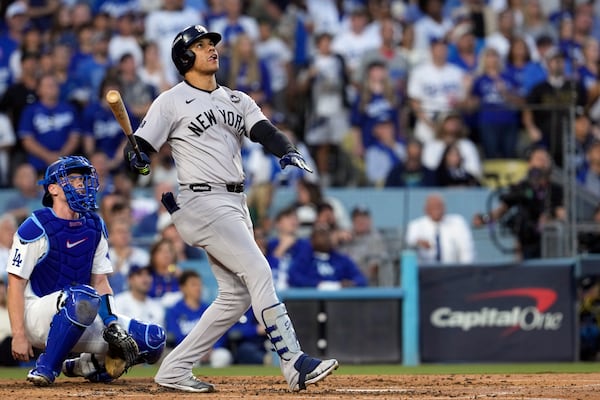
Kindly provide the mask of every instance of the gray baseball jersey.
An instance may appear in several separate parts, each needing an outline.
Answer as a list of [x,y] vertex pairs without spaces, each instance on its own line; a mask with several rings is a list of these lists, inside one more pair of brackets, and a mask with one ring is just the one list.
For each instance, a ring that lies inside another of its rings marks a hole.
[[251,128],[257,122],[266,118],[254,101],[247,94],[229,89],[222,86],[211,92],[204,91],[193,87],[185,82],[181,82],[169,90],[164,92],[155,100],[135,134],[144,139],[157,150],[166,142],[170,144],[177,171],[179,184],[188,185],[194,183],[237,183],[245,181],[240,152],[243,136],[248,136]]

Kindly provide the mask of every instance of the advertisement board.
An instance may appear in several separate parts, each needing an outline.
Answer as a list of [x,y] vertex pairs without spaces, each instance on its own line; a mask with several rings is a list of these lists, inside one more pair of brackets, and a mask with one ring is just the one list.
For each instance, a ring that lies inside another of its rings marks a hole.
[[501,266],[422,266],[419,271],[420,289],[420,304],[421,362],[518,362],[573,361],[577,359],[575,308],[574,299],[573,264],[538,266],[505,265]]

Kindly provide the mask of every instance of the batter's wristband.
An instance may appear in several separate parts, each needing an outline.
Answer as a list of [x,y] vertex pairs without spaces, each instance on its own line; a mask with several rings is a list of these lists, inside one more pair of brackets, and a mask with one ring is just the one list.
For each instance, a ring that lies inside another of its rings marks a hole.
[[114,298],[112,294],[106,294],[101,297],[100,308],[98,313],[103,321],[104,325],[107,326],[112,322],[117,321],[115,302],[114,304]]

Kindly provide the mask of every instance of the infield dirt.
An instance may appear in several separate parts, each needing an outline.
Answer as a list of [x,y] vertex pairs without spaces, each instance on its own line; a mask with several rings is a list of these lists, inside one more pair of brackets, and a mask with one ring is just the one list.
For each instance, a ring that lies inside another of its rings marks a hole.
[[574,374],[547,373],[543,374],[427,375],[405,375],[367,376],[334,374],[318,385],[309,386],[308,390],[291,394],[280,377],[210,377],[209,381],[216,385],[217,392],[205,394],[186,393],[159,387],[149,378],[124,378],[110,384],[94,384],[71,378],[59,378],[54,385],[46,388],[36,388],[24,380],[0,380],[0,399],[22,400],[26,399],[63,400],[69,398],[112,399],[265,399],[317,399],[321,400],[338,399],[376,399],[447,400],[474,399],[518,400],[556,400],[560,399],[595,400],[600,399],[600,373]]

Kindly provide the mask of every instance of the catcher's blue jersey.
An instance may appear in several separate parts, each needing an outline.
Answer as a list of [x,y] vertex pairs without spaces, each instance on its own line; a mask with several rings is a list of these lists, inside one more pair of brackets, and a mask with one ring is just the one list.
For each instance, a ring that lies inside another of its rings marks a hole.
[[48,251],[37,263],[30,277],[30,281],[32,289],[36,295],[41,297],[62,289],[67,286],[78,284],[89,284],[90,282],[95,251],[103,234],[104,225],[99,217],[95,214],[89,213],[76,220],[64,220],[56,217],[50,208],[36,210],[18,229],[19,240],[26,242],[31,242],[45,235],[48,241]]

